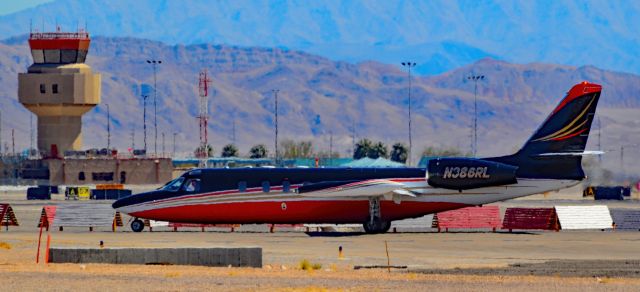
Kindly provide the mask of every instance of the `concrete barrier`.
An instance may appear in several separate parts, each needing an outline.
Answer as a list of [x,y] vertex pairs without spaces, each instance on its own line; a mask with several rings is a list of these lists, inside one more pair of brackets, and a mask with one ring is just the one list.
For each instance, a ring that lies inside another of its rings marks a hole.
[[234,267],[262,267],[262,248],[258,247],[240,247],[226,248],[221,247],[217,248],[51,248],[49,252],[49,263],[94,263],[117,264],[163,264],[226,267],[230,265]]

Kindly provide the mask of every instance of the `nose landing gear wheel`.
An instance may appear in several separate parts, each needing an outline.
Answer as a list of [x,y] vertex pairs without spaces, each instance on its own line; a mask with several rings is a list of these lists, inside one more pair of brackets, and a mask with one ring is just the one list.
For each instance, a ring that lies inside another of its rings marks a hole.
[[144,223],[143,221],[139,219],[134,219],[136,220],[132,221],[130,226],[133,232],[139,232],[143,231],[144,227]]

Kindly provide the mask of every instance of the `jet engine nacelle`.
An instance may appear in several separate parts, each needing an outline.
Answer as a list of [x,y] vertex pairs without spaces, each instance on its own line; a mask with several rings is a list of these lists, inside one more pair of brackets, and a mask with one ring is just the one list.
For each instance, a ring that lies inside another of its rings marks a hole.
[[427,169],[427,181],[430,186],[448,189],[462,190],[504,185],[517,183],[516,174],[517,167],[501,163],[479,159],[465,158],[438,158],[429,161]]

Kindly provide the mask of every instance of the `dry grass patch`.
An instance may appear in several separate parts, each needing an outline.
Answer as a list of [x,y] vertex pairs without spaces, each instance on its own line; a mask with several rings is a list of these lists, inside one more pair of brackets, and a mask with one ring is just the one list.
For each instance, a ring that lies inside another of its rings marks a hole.
[[299,269],[307,271],[318,270],[322,268],[322,265],[319,263],[312,263],[308,260],[307,259],[303,259],[299,264]]

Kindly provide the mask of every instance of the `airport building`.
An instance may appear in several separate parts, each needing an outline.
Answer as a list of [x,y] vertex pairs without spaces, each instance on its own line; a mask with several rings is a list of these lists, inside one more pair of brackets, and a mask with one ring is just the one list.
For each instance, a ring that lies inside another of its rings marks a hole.
[[89,35],[85,32],[67,33],[58,31],[49,33],[31,33],[29,41],[33,62],[26,73],[20,73],[18,77],[18,96],[21,103],[38,117],[38,135],[37,140],[38,150],[46,157],[58,157],[66,151],[73,150],[80,150],[82,146],[82,116],[87,112],[100,103],[100,94],[101,76],[93,71],[85,62],[88,52],[90,43]]

